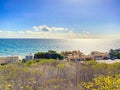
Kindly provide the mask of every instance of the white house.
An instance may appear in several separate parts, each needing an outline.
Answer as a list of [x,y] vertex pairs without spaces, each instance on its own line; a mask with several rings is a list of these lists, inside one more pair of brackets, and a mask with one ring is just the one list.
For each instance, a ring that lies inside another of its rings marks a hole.
[[33,60],[34,59],[34,55],[32,55],[31,52],[28,56],[27,54],[23,60],[27,61],[28,60]]

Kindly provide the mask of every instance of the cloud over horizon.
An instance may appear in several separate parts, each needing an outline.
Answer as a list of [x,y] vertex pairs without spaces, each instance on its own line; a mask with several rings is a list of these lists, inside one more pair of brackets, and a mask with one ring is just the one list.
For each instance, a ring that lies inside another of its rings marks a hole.
[[[74,32],[74,30],[66,28],[60,27],[50,27],[46,25],[42,25],[38,26],[33,26],[33,28],[29,30],[24,30],[12,31],[14,30],[10,31],[6,30],[7,31],[0,30],[0,38],[40,38],[55,39],[79,39],[83,38],[82,39],[86,38],[90,39],[88,38],[94,38],[92,39],[97,38],[111,38],[109,39],[114,38],[119,38],[120,35],[118,34],[113,34],[99,35],[95,35],[90,33],[90,32],[84,30],[80,32],[82,33],[80,33]],[[61,31],[63,32],[60,32]]]
[[56,31],[60,31],[69,30],[67,28],[55,27],[49,27],[46,25],[41,25],[39,26],[33,26],[33,28],[36,32],[37,31],[49,32]]
[[21,31],[23,30],[13,31],[7,31],[9,30],[4,31],[0,30],[0,37],[3,38],[1,37],[12,38],[48,38],[59,39],[57,38],[62,39],[74,39],[85,38],[90,37],[90,36],[89,32],[85,31],[84,31],[81,33],[77,33],[73,31],[72,30],[72,29],[65,28],[61,27],[50,27],[46,25],[42,25],[38,26],[32,26],[34,27],[30,30],[29,30]]

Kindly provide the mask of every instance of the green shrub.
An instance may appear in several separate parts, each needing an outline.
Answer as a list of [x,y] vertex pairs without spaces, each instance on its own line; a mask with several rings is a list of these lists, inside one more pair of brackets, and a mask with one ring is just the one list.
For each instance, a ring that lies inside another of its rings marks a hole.
[[29,66],[33,65],[33,64],[37,62],[34,60],[29,60],[25,62],[24,65]]
[[65,68],[65,65],[60,63],[61,64],[59,64],[55,67],[60,68]]
[[47,52],[39,52],[34,55],[34,58],[37,59],[43,58],[48,59],[56,59],[63,60],[64,57],[60,54],[55,52],[56,51],[49,51]]
[[56,60],[52,59],[41,59],[39,63],[42,64],[51,64],[56,63]]
[[99,75],[98,77],[94,78],[92,82],[83,82],[82,85],[85,89],[90,90],[119,90],[120,88],[120,74],[116,74],[116,75],[113,76],[115,77],[111,76],[107,76]]
[[109,56],[110,55],[112,59],[120,59],[120,52],[116,50],[112,50],[112,48],[109,52]]

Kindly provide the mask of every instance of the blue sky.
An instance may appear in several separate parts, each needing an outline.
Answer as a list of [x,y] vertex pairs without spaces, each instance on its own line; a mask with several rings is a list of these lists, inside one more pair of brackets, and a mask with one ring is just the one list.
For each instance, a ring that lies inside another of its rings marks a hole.
[[119,0],[0,0],[0,37],[28,37],[43,38],[47,36],[47,38],[58,38],[62,37],[67,38],[72,38],[91,37],[108,36],[118,36],[119,38],[120,30],[120,4],[119,6],[120,2]]

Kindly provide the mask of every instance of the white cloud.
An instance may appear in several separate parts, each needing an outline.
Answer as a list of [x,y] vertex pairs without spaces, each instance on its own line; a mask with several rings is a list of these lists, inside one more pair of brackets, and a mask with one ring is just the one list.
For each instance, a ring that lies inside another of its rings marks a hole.
[[[75,31],[71,29],[67,30],[69,29],[65,28],[49,27],[45,25],[41,26],[36,26],[32,27],[35,29],[33,30],[29,30],[21,31],[23,30],[15,31],[6,31],[0,30],[0,38],[50,38],[59,39],[57,38],[62,39],[73,39],[88,38],[119,38],[120,36],[120,34],[113,34],[109,35],[111,34],[99,35],[95,35],[89,34],[91,33],[87,31],[83,31],[80,33],[73,32]],[[63,32],[58,32],[61,31]]]
[[59,39],[57,38],[62,39],[72,39],[85,38],[90,37],[90,36],[82,34],[76,33],[72,31],[64,32],[49,32],[37,31],[27,30],[25,31],[3,31],[0,33],[0,37],[9,38],[50,38]]
[[49,27],[46,25],[42,25],[44,26],[33,26],[33,28],[36,32],[37,31],[49,32],[52,31],[58,31],[69,30],[67,28],[55,27]]
[[30,34],[34,33],[30,30],[26,30],[25,33]]

